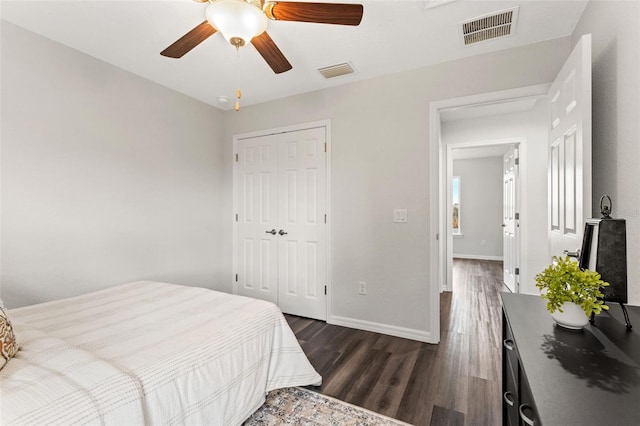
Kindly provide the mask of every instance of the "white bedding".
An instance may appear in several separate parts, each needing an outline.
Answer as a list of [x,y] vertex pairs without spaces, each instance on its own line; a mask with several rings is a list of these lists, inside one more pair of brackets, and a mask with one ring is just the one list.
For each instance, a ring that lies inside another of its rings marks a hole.
[[279,309],[271,303],[199,288],[152,282],[136,282],[81,296],[8,311],[22,349],[0,372],[0,406],[3,425],[61,424],[112,424],[117,425],[154,424],[234,425],[242,422],[263,403],[266,392],[281,387],[320,384],[321,378],[308,361]]

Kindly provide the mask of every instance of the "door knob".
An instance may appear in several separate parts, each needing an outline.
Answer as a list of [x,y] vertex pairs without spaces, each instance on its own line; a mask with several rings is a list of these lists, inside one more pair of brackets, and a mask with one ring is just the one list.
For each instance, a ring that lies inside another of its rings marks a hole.
[[504,222],[503,224],[502,222],[501,227],[506,227],[507,226]]
[[575,250],[577,251],[562,250],[565,255],[579,259],[580,257],[580,249]]
[[276,235],[276,231],[277,230],[273,229],[270,231],[265,231],[265,233],[272,234],[272,235]]
[[282,235],[287,235],[288,233],[281,229],[278,233],[279,235],[284,236]]

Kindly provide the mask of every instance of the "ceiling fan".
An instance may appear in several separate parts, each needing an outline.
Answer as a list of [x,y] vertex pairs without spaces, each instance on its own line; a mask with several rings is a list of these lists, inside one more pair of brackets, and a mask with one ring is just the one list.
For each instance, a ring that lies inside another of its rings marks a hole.
[[290,70],[292,66],[266,31],[269,20],[292,21],[356,26],[360,24],[363,13],[363,6],[359,4],[319,3],[287,1],[251,0],[194,0],[202,3],[208,2],[205,20],[160,53],[165,57],[180,58],[216,32],[220,32],[230,44],[238,48],[248,43],[252,43],[256,49],[276,74]]

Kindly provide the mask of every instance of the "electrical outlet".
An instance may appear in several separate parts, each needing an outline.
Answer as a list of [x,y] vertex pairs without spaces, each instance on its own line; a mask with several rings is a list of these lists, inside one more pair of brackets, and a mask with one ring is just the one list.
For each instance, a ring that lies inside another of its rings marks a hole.
[[359,285],[359,295],[366,295],[366,287],[367,283],[362,281],[358,283]]

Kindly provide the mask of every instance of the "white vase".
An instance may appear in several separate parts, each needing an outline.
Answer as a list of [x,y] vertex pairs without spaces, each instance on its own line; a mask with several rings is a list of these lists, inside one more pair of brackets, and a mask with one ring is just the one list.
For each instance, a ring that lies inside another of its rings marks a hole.
[[581,307],[573,302],[565,302],[561,305],[562,313],[558,310],[550,314],[556,323],[563,327],[576,330],[581,329],[589,322],[589,318]]

